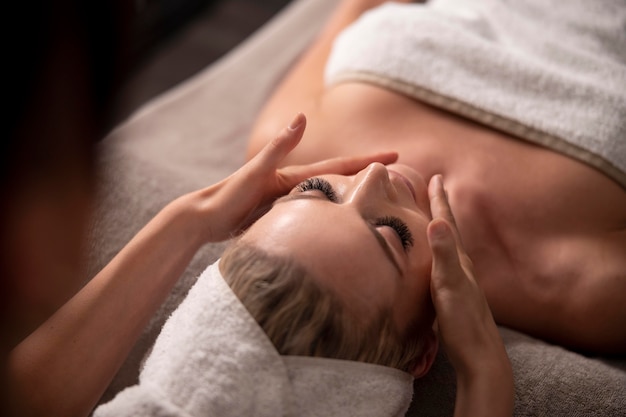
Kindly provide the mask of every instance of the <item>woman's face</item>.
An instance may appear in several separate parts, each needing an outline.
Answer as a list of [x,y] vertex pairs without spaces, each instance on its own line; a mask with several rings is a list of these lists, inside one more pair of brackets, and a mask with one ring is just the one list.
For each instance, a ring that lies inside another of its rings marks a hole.
[[432,217],[426,184],[421,175],[407,166],[399,165],[385,166],[376,162],[353,176],[326,175],[307,180],[275,202],[271,210],[251,227],[242,239],[260,246],[272,254],[294,257],[324,286],[333,290],[360,316],[367,320],[381,308],[390,308],[397,327],[402,330],[416,319],[429,326],[434,316],[429,287],[432,258],[426,235],[426,228]]

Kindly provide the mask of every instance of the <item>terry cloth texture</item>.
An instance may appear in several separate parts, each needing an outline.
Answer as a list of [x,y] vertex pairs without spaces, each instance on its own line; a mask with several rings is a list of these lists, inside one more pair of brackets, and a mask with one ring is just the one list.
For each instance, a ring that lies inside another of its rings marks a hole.
[[138,385],[126,389],[110,402],[99,407],[95,413],[95,417],[150,416],[216,416],[223,417],[258,416],[265,417],[288,416],[404,416],[411,402],[413,391],[413,378],[408,374],[391,368],[354,362],[304,357],[282,357],[221,276],[217,261],[205,270],[187,296],[165,324],[141,372]]
[[434,0],[424,4],[386,4],[365,14],[336,40],[326,71],[326,82],[330,84],[349,81],[370,82],[399,92],[521,138],[547,147],[596,167],[626,187],[626,2],[622,0],[586,1],[529,0],[521,1],[481,0],[468,2],[463,0]]

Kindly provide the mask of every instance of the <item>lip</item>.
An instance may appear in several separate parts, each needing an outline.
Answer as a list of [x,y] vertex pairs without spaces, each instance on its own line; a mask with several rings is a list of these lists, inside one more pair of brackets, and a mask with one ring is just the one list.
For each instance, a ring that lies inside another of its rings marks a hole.
[[406,177],[398,172],[391,169],[387,169],[389,173],[394,175],[401,179],[407,187],[412,195],[414,201],[417,201],[416,197],[416,193],[414,188],[412,184],[407,177]]

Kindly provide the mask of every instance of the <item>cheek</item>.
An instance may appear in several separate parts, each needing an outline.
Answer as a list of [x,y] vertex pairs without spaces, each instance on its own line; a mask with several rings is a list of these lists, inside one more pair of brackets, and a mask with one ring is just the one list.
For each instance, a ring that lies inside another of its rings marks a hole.
[[414,320],[423,318],[425,322],[430,321],[434,318],[434,309],[430,294],[430,284],[432,264],[432,256],[427,241],[416,241],[412,253],[410,272],[404,281],[404,285],[399,286],[396,297],[399,301],[398,305],[402,318],[398,317],[399,322],[407,325]]
[[433,258],[432,252],[428,240],[426,232],[426,226],[424,225],[419,229],[420,233],[414,238],[414,245],[411,254],[411,262],[410,269],[413,276],[418,277],[418,281],[425,281],[429,284],[432,270]]
[[432,302],[430,292],[430,287],[433,259],[429,244],[426,244],[420,253],[421,255],[416,271],[415,280],[414,280],[416,287],[416,295],[425,304],[430,307],[432,307]]
[[431,326],[434,318],[434,309],[430,295],[430,275],[414,276],[410,278],[408,285],[404,287],[400,287],[396,295],[396,302],[394,306],[394,319],[400,329],[404,329],[417,323],[424,326]]

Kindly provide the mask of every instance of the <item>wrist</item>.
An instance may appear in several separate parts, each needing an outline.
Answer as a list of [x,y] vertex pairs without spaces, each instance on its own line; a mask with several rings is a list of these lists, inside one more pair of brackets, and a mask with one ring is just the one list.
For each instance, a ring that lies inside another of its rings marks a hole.
[[169,203],[158,215],[164,223],[168,225],[169,232],[172,241],[178,242],[184,247],[194,251],[210,241],[210,227],[206,214],[207,208],[196,191],[182,196]]
[[477,361],[475,366],[463,372],[457,372],[457,393],[455,417],[469,415],[474,416],[511,416],[513,411],[515,393],[513,372],[508,358],[495,357],[484,361]]

